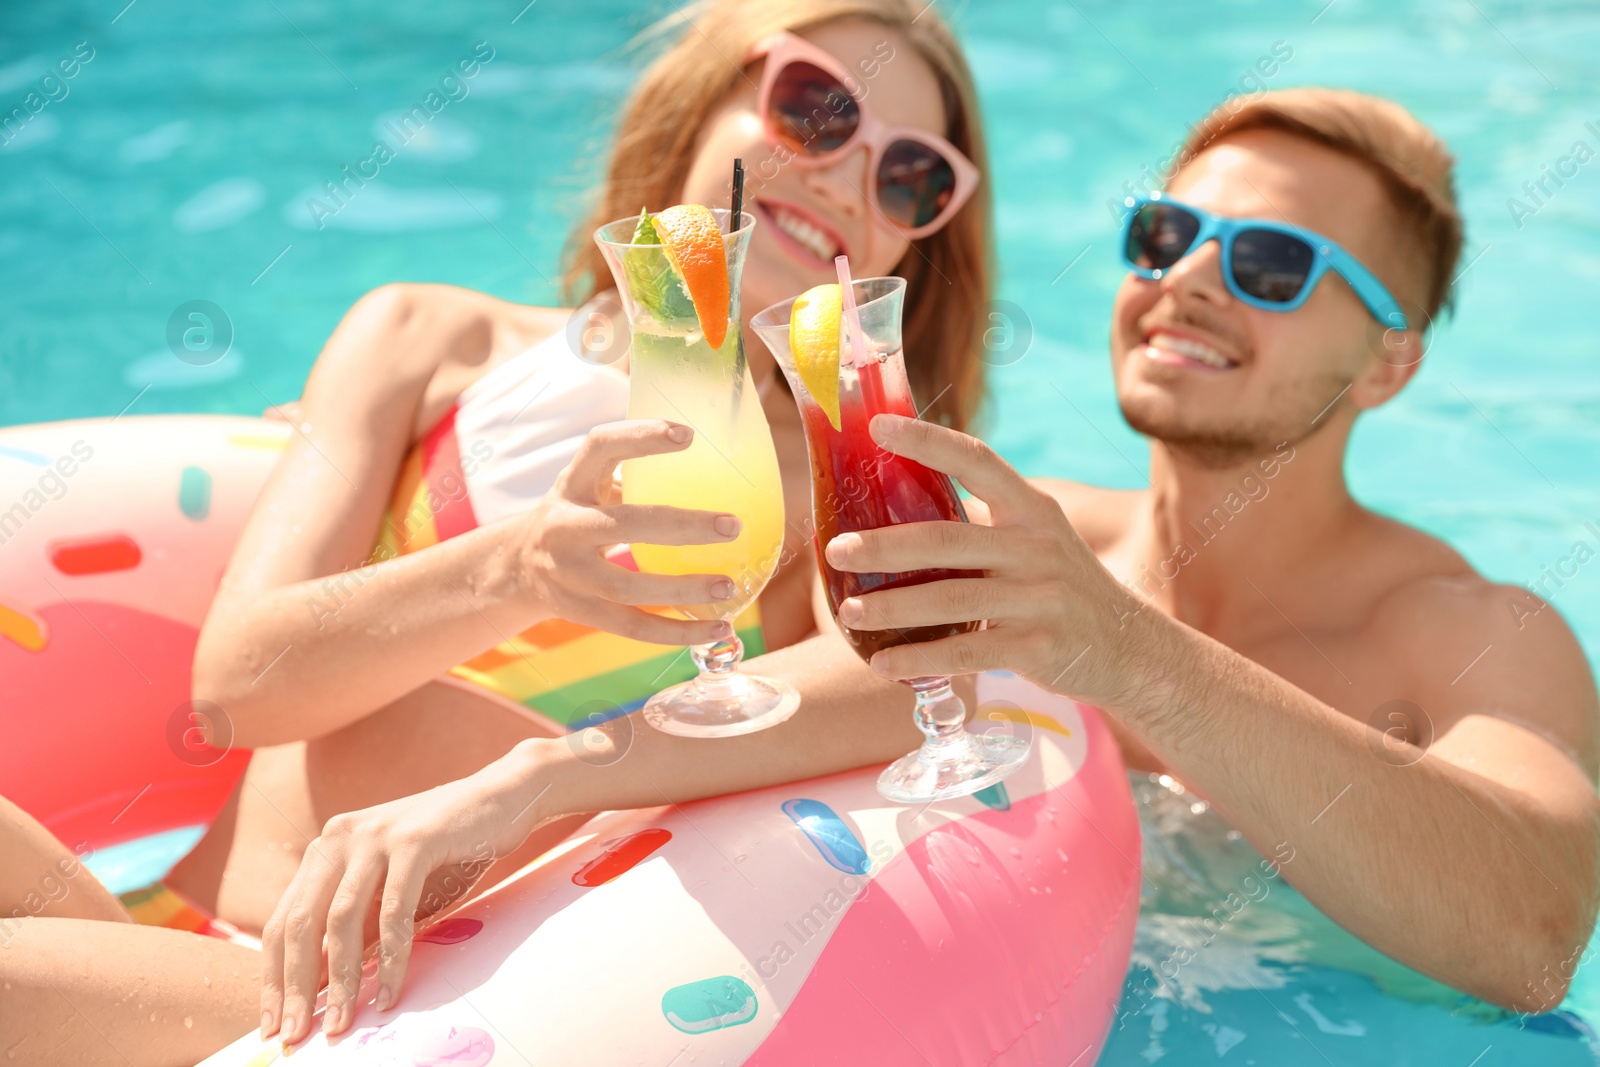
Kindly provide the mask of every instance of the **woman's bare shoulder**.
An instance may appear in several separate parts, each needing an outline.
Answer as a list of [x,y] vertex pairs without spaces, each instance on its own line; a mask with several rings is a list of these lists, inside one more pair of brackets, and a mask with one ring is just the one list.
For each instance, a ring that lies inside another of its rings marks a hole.
[[292,419],[316,403],[316,397],[334,398],[341,412],[385,415],[388,419],[411,410],[426,422],[427,408],[448,403],[493,363],[564,328],[572,312],[568,309],[523,305],[471,289],[442,284],[401,282],[383,285],[364,294],[346,312],[313,365],[302,399],[275,414]]

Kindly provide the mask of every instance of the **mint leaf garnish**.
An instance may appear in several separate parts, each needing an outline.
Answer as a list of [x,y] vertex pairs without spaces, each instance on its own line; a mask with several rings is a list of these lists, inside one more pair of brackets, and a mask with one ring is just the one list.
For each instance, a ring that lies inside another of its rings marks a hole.
[[[664,248],[642,247],[624,253],[624,269],[634,300],[648,311],[657,321],[665,324],[687,320],[697,321],[695,309],[682,281],[667,256]],[[647,211],[643,209],[630,242],[635,245],[662,245],[660,236]]]

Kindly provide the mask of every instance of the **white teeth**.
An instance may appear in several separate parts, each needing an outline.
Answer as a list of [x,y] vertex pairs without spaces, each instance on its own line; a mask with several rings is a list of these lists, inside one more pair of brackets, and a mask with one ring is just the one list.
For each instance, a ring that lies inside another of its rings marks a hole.
[[830,261],[838,254],[838,248],[824,232],[798,216],[780,209],[769,211],[778,228],[824,261]]
[[1209,346],[1192,340],[1163,333],[1159,333],[1148,342],[1149,348],[1162,350],[1190,358],[1207,366],[1217,368],[1226,368],[1232,366],[1232,362]]

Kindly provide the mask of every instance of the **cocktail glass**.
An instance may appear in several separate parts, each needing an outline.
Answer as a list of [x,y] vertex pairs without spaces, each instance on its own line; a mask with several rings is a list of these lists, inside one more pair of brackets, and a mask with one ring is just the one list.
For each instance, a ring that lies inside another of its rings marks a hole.
[[[632,556],[642,572],[667,575],[723,574],[734,582],[733,596],[721,602],[672,606],[688,618],[732,620],[755,601],[775,571],[782,549],[784,518],[781,478],[771,434],[740,344],[739,288],[745,254],[755,219],[741,212],[738,229],[728,233],[729,211],[715,210],[728,264],[730,303],[726,335],[720,348],[709,345],[687,295],[668,264],[664,245],[631,244],[637,218],[621,219],[597,229],[594,237],[611,269],[630,326],[630,419],[665,419],[690,426],[696,434],[689,448],[679,452],[627,460],[622,463],[622,494],[624,503],[729,512],[742,519],[742,531],[732,542],[681,546],[632,544]],[[643,717],[656,729],[681,736],[724,737],[750,733],[782,722],[798,708],[799,694],[786,683],[740,672],[744,645],[736,633],[726,639],[689,649],[699,676],[655,694],[644,706]]]
[[[834,570],[822,552],[837,534],[921,521],[968,521],[949,476],[882,449],[868,434],[871,417],[883,413],[917,417],[903,363],[901,317],[906,281],[898,278],[867,278],[852,282],[867,361],[858,368],[852,361],[848,319],[841,330],[839,385],[840,429],[835,429],[799,374],[790,345],[789,330],[793,298],[759,312],[750,323],[782,367],[800,409],[810,452],[816,555],[836,622],[841,601],[861,593],[981,575],[977,572],[940,568],[888,573],[857,573]],[[916,696],[915,719],[926,738],[921,748],[889,765],[878,779],[879,793],[892,801],[915,803],[970,794],[1004,779],[1026,759],[1031,745],[1026,738],[995,733],[976,734],[965,730],[966,707],[944,675],[907,679]],[[964,622],[886,630],[853,630],[840,623],[845,638],[864,660],[883,648],[928,641],[972,631],[980,624]]]

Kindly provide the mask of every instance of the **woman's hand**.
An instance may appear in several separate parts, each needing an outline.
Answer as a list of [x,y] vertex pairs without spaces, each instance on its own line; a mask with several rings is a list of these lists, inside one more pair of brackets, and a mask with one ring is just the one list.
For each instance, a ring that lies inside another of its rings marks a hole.
[[614,473],[621,460],[681,451],[692,442],[691,427],[653,419],[602,424],[590,432],[573,460],[544,499],[514,522],[524,582],[550,616],[643,641],[681,645],[709,643],[732,634],[727,621],[696,621],[668,618],[641,610],[640,606],[714,603],[732,597],[735,585],[728,577],[717,575],[666,576],[640,573],[607,560],[605,550],[618,544],[689,545],[734,541],[743,525],[735,515],[662,506],[622,504]]
[[415,920],[438,912],[460,900],[496,858],[511,853],[548,814],[535,804],[545,793],[533,789],[527,743],[472,776],[408,797],[332,818],[306,851],[299,869],[262,933],[261,1037],[280,1031],[285,1045],[309,1035],[316,996],[326,972],[329,988],[322,1029],[331,1036],[349,1028],[361,979],[365,945],[376,938],[379,945],[375,1006],[380,1012],[396,1004],[408,964]]
[[950,429],[900,416],[878,415],[869,426],[873,437],[885,449],[951,475],[987,506],[988,524],[924,521],[835,536],[826,547],[827,562],[841,571],[899,572],[928,568],[982,570],[985,577],[944,580],[850,597],[839,605],[839,620],[854,630],[900,629],[957,622],[988,621],[986,629],[927,642],[897,646],[875,653],[870,664],[877,673],[895,679],[964,674],[993,669],[1012,670],[1049,689],[1093,702],[1105,700],[1128,687],[1127,664],[1138,662],[1128,625],[1144,605],[1105,569],[1071,526],[1055,500],[1034,487],[982,442]]

